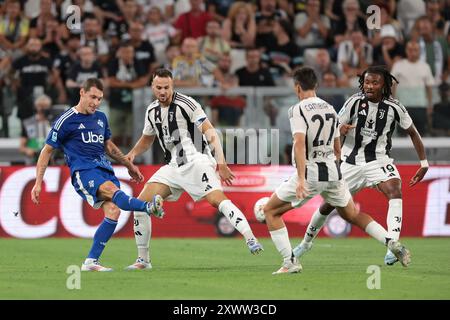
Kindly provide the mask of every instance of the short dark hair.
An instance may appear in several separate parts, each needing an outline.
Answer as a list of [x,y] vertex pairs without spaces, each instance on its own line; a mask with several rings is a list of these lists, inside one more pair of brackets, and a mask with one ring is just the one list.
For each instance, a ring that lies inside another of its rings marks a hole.
[[167,78],[167,77],[173,79],[172,72],[168,69],[164,68],[163,68],[156,69],[151,78],[150,85],[152,85],[153,79],[158,76],[158,77]]
[[315,89],[318,82],[317,76],[316,75],[313,69],[309,67],[300,67],[294,71],[293,78],[296,85],[300,85],[303,91],[304,90],[313,90]]
[[104,91],[104,87],[102,82],[100,79],[94,78],[89,78],[83,82],[82,87],[85,92],[89,91],[93,86],[103,92]]

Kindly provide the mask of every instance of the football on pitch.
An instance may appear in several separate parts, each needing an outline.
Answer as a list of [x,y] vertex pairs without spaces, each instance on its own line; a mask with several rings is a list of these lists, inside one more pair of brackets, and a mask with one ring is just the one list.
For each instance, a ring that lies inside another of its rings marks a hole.
[[254,206],[254,213],[255,217],[259,222],[264,223],[265,223],[265,216],[263,211],[263,207],[266,205],[270,198],[268,197],[263,197],[256,202]]

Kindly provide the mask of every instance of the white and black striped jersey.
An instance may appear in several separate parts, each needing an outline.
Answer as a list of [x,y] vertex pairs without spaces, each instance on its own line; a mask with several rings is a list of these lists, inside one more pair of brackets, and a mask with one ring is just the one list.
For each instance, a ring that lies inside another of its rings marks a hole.
[[[336,162],[336,158],[334,152],[334,139],[340,136],[338,128],[338,117],[334,108],[327,102],[317,97],[305,99],[290,108],[289,113],[292,134],[301,133],[305,133],[306,153],[306,177],[307,181],[338,181],[342,179],[339,167]],[[295,149],[293,147],[292,157],[292,161],[295,167]]]
[[165,155],[165,159],[166,163],[174,166],[181,166],[205,154],[215,163],[214,159],[206,139],[199,128],[207,118],[207,117],[199,103],[192,98],[174,91],[172,101],[168,107],[161,106],[158,100],[153,101],[147,108],[145,118],[145,125],[143,131],[143,135],[156,135]]
[[343,160],[351,164],[362,164],[377,160],[388,159],[392,143],[391,138],[397,122],[403,130],[409,128],[413,122],[406,109],[398,100],[392,98],[384,99],[378,103],[371,103],[361,92],[350,97],[345,103],[339,114],[339,120],[341,124],[349,124],[356,125],[356,128],[349,131],[345,138],[342,148]]

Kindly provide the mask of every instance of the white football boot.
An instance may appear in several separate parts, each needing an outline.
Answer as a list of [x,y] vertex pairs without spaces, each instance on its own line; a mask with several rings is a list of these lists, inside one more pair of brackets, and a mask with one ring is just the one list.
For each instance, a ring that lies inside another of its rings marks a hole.
[[128,271],[139,270],[148,270],[152,269],[152,266],[150,262],[146,262],[145,260],[140,257],[139,256],[135,263],[134,263],[124,269]]
[[97,259],[93,259],[89,258],[85,260],[81,267],[81,271],[89,271],[108,272],[113,271],[113,269],[111,268],[101,266],[98,260]]
[[293,249],[293,253],[296,258],[300,258],[302,256],[311,249],[313,244],[312,242],[307,242],[303,241]]
[[296,257],[292,257],[288,260],[285,260],[282,265],[281,268],[271,274],[275,275],[280,274],[294,273],[298,273],[302,271],[302,267],[297,258]]
[[389,249],[394,255],[402,265],[403,267],[407,267],[410,264],[411,260],[411,255],[409,250],[403,245],[398,241],[394,240],[390,240],[388,244]]

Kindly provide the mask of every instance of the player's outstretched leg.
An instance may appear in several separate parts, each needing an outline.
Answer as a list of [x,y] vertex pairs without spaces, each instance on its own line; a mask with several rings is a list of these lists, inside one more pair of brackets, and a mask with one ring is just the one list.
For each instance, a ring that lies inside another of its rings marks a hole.
[[239,208],[232,203],[224,194],[221,190],[215,190],[206,195],[205,197],[208,202],[219,210],[239,232],[243,235],[246,241],[247,246],[252,254],[256,255],[261,253],[264,250],[262,246],[254,235],[248,222],[246,218]]
[[271,274],[275,274],[297,273],[302,271],[302,267],[297,258],[294,256],[289,238],[287,229],[281,217],[284,213],[292,208],[291,204],[280,200],[275,193],[264,207],[264,213],[266,218],[266,222],[273,242],[278,251],[283,258],[282,266],[276,271]]
[[335,208],[326,203],[323,203],[320,208],[315,211],[312,217],[305,233],[304,238],[299,245],[296,246],[293,250],[294,256],[298,258],[302,256],[312,248],[313,241],[325,223],[328,216]]
[[102,206],[105,213],[105,217],[103,221],[98,228],[94,236],[93,243],[89,253],[81,268],[82,271],[99,271],[103,272],[108,271],[112,271],[112,269],[103,266],[99,264],[99,259],[108,241],[112,236],[117,225],[118,218],[120,214],[120,209],[110,201],[105,201]]
[[357,226],[363,230],[368,234],[381,243],[389,248],[394,255],[401,263],[405,268],[409,265],[411,261],[411,255],[409,250],[402,244],[397,240],[391,239],[387,231],[370,216],[366,213],[358,212],[354,205],[353,200],[351,200],[348,205],[344,208],[336,208],[343,219]]

